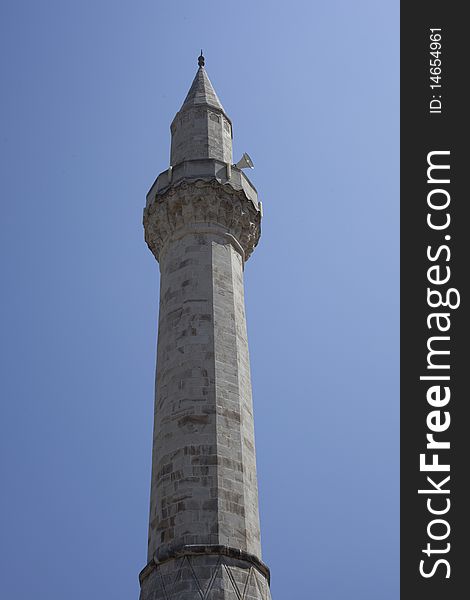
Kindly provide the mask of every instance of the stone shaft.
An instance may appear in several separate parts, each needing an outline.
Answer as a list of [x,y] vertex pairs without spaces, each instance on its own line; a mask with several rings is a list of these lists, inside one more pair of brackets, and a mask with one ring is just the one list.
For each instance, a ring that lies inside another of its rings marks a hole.
[[149,561],[159,549],[163,553],[169,547],[191,544],[215,544],[235,547],[256,555],[260,555],[259,523],[250,374],[244,305],[242,257],[221,232],[207,231],[190,233],[171,242],[161,260],[160,316],[159,326],[149,546]]

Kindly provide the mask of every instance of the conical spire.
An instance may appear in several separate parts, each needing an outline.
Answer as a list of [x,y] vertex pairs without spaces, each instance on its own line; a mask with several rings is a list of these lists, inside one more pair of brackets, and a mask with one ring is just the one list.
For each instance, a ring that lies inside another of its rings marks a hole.
[[190,89],[182,105],[181,110],[183,110],[191,106],[200,106],[204,105],[213,107],[224,112],[224,109],[216,93],[208,76],[203,64],[199,66],[199,67]]
[[218,160],[231,164],[232,158],[232,126],[205,70],[205,60],[201,50],[198,60],[199,68],[181,108],[176,115],[171,125],[172,141],[170,162],[172,166],[188,160],[197,160],[206,158]]

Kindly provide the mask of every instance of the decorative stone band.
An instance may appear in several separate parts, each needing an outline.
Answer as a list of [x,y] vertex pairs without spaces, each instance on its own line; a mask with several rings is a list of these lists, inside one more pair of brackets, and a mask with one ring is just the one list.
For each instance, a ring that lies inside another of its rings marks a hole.
[[261,561],[257,556],[246,552],[240,549],[222,545],[185,545],[165,551],[163,554],[157,553],[153,560],[145,566],[139,575],[139,580],[141,584],[159,566],[169,561],[185,557],[196,556],[210,556],[214,555],[219,556],[224,556],[251,564],[258,572],[266,578],[268,585],[270,584],[270,571],[266,564]]
[[216,180],[185,180],[178,184],[167,189],[164,193],[156,195],[145,208],[143,221],[146,243],[158,261],[168,242],[189,233],[201,233],[215,230],[220,234],[225,235],[246,262],[258,243],[260,235],[261,214],[242,190],[236,190],[228,184],[223,184]]

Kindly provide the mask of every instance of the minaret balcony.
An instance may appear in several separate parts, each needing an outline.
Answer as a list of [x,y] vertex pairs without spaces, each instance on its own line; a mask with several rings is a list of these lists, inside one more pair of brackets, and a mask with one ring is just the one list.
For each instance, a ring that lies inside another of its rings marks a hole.
[[159,175],[148,192],[146,199],[146,208],[155,201],[156,196],[165,193],[171,186],[175,186],[184,180],[188,181],[204,180],[208,181],[215,180],[222,184],[227,184],[237,191],[243,191],[254,207],[257,211],[261,210],[256,189],[244,172],[233,165],[214,159],[204,158],[184,161],[171,167]]

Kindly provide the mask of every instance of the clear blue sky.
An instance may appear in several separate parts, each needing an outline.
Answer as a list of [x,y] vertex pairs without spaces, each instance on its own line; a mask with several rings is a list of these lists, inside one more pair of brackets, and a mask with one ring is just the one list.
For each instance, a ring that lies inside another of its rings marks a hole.
[[0,597],[24,600],[138,599],[138,572],[145,565],[149,492],[159,268],[144,243],[141,221],[146,191],[169,160],[169,126],[193,79],[201,46],[212,82],[234,125],[234,159],[247,150],[257,167],[250,174],[265,208],[261,243],[246,266],[246,301],[252,367],[264,561],[271,567],[273,599],[392,600],[398,599],[398,236],[399,0],[368,0],[188,2],[86,0],[3,0],[0,9],[1,113],[1,362]]

